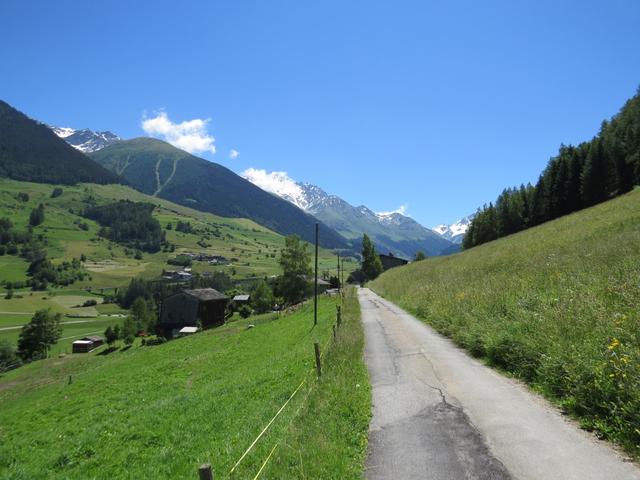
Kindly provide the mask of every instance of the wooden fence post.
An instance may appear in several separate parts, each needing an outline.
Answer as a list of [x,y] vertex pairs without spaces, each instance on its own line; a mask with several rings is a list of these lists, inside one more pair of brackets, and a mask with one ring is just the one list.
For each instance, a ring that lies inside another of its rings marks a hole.
[[198,470],[200,480],[214,480],[212,468],[210,464],[201,464]]
[[318,342],[315,342],[314,345],[315,353],[316,369],[318,378],[322,377],[321,376],[321,366],[320,351],[320,347]]
[[341,306],[339,305],[337,305],[337,325],[340,326],[341,324]]
[[333,336],[335,342],[336,339],[336,326],[334,323],[333,328]]

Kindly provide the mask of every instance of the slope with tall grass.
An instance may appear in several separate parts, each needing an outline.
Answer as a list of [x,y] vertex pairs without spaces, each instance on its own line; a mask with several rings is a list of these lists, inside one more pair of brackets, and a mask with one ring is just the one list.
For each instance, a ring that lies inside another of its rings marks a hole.
[[490,364],[522,379],[559,404],[564,410],[580,419],[582,426],[621,444],[634,455],[640,454],[640,190],[636,189],[622,197],[450,257],[430,259],[386,272],[370,285],[374,290],[418,316],[476,356],[485,358]]
[[[315,442],[303,446],[305,460],[315,458],[313,465],[299,468],[319,474],[315,478],[358,478],[362,467],[370,407],[366,374],[362,359],[362,335],[355,310],[336,341],[332,340],[332,326],[335,321],[335,298],[322,297],[317,326],[313,326],[312,301],[292,314],[270,314],[237,321],[219,328],[157,346],[133,348],[48,359],[10,372],[0,378],[0,477],[9,479],[44,478],[197,478],[197,466],[204,461],[212,464],[217,478],[253,478],[276,443],[284,448],[274,458],[291,451],[286,445],[298,446],[298,438],[312,438]],[[298,476],[287,461],[269,464],[267,478],[292,478]],[[313,341],[322,344],[326,369],[321,386],[315,378]],[[302,382],[303,386],[252,449],[251,444]],[[332,455],[314,456],[321,443]],[[246,451],[246,455],[230,475],[232,468]],[[322,435],[309,434],[325,427]]]

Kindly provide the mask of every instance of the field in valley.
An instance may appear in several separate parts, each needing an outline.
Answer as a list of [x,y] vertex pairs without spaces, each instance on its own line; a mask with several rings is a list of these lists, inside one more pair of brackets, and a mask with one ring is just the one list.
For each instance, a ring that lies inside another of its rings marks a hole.
[[[95,293],[113,293],[114,288],[126,286],[133,277],[152,279],[160,277],[162,270],[175,270],[180,268],[168,264],[166,260],[188,252],[223,256],[230,260],[230,265],[212,265],[207,262],[194,261],[192,269],[197,273],[223,271],[235,279],[271,276],[281,273],[276,259],[285,242],[283,237],[249,220],[225,218],[183,207],[161,199],[149,196],[120,185],[102,185],[86,184],[75,186],[64,186],[62,195],[51,199],[54,186],[0,179],[0,217],[10,218],[19,231],[27,229],[30,211],[40,203],[45,204],[45,222],[34,229],[34,234],[43,234],[47,239],[47,254],[55,264],[85,255],[87,260],[84,264],[90,277],[65,288],[49,288],[53,296],[45,292],[32,292],[28,289],[16,289],[13,299],[8,300],[0,295],[0,339],[7,337],[13,344],[20,330],[2,328],[17,327],[29,321],[32,313],[41,308],[49,308],[63,315],[63,322],[78,321],[78,316],[84,317],[84,323],[65,324],[62,337],[67,339],[53,349],[53,353],[68,351],[73,338],[92,333],[120,320],[109,315],[121,313],[117,306],[102,308],[77,308],[78,295],[100,300],[100,297],[84,291],[89,288]],[[141,259],[136,259],[132,251],[99,236],[100,227],[96,222],[82,217],[79,213],[91,203],[103,204],[123,199],[151,203],[157,206],[153,214],[164,228],[171,223],[174,228],[178,221],[191,223],[193,233],[165,230],[168,241],[175,245],[175,252],[144,253]],[[0,281],[26,281],[28,262],[17,256],[5,254],[0,257]],[[320,249],[319,272],[336,273],[336,257],[330,250]],[[345,263],[346,270],[351,271],[357,267],[354,259],[349,258]],[[17,198],[20,192],[29,194],[28,202]]]

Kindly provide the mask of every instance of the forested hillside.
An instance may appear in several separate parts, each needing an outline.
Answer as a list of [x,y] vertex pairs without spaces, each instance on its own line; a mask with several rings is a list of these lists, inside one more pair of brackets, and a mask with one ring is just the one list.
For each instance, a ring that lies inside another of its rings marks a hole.
[[82,182],[88,182],[101,184],[124,183],[118,176],[107,170],[61,139],[45,125],[31,119],[4,102],[0,100],[0,176],[23,181],[70,185]]
[[529,185],[505,189],[495,202],[486,206],[477,213],[464,239],[463,248],[469,248],[505,236],[596,204],[630,191],[634,185],[640,184],[640,89],[610,121],[604,121],[599,134],[590,141],[574,146],[561,145],[558,155],[552,158],[535,186]]

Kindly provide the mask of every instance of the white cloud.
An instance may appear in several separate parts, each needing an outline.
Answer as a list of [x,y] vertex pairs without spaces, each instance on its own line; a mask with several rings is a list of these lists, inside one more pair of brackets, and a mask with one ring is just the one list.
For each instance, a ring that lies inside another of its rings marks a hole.
[[231,160],[235,160],[240,154],[239,150],[231,149],[229,153],[229,157]]
[[302,188],[297,184],[295,180],[288,176],[287,172],[281,171],[268,172],[263,169],[250,168],[241,173],[241,176],[260,188],[264,190],[277,195],[293,203],[301,209],[306,209],[308,205]]
[[382,216],[389,215],[396,213],[400,214],[404,216],[410,216],[408,213],[408,204],[402,204],[396,209],[391,211],[383,212],[377,212],[377,214]]
[[215,144],[215,138],[207,132],[207,126],[211,119],[199,119],[187,120],[180,123],[175,123],[171,121],[165,111],[160,111],[155,113],[155,117],[147,118],[145,114],[142,121],[142,128],[147,134],[164,140],[178,148],[182,149],[190,153],[216,152]]

